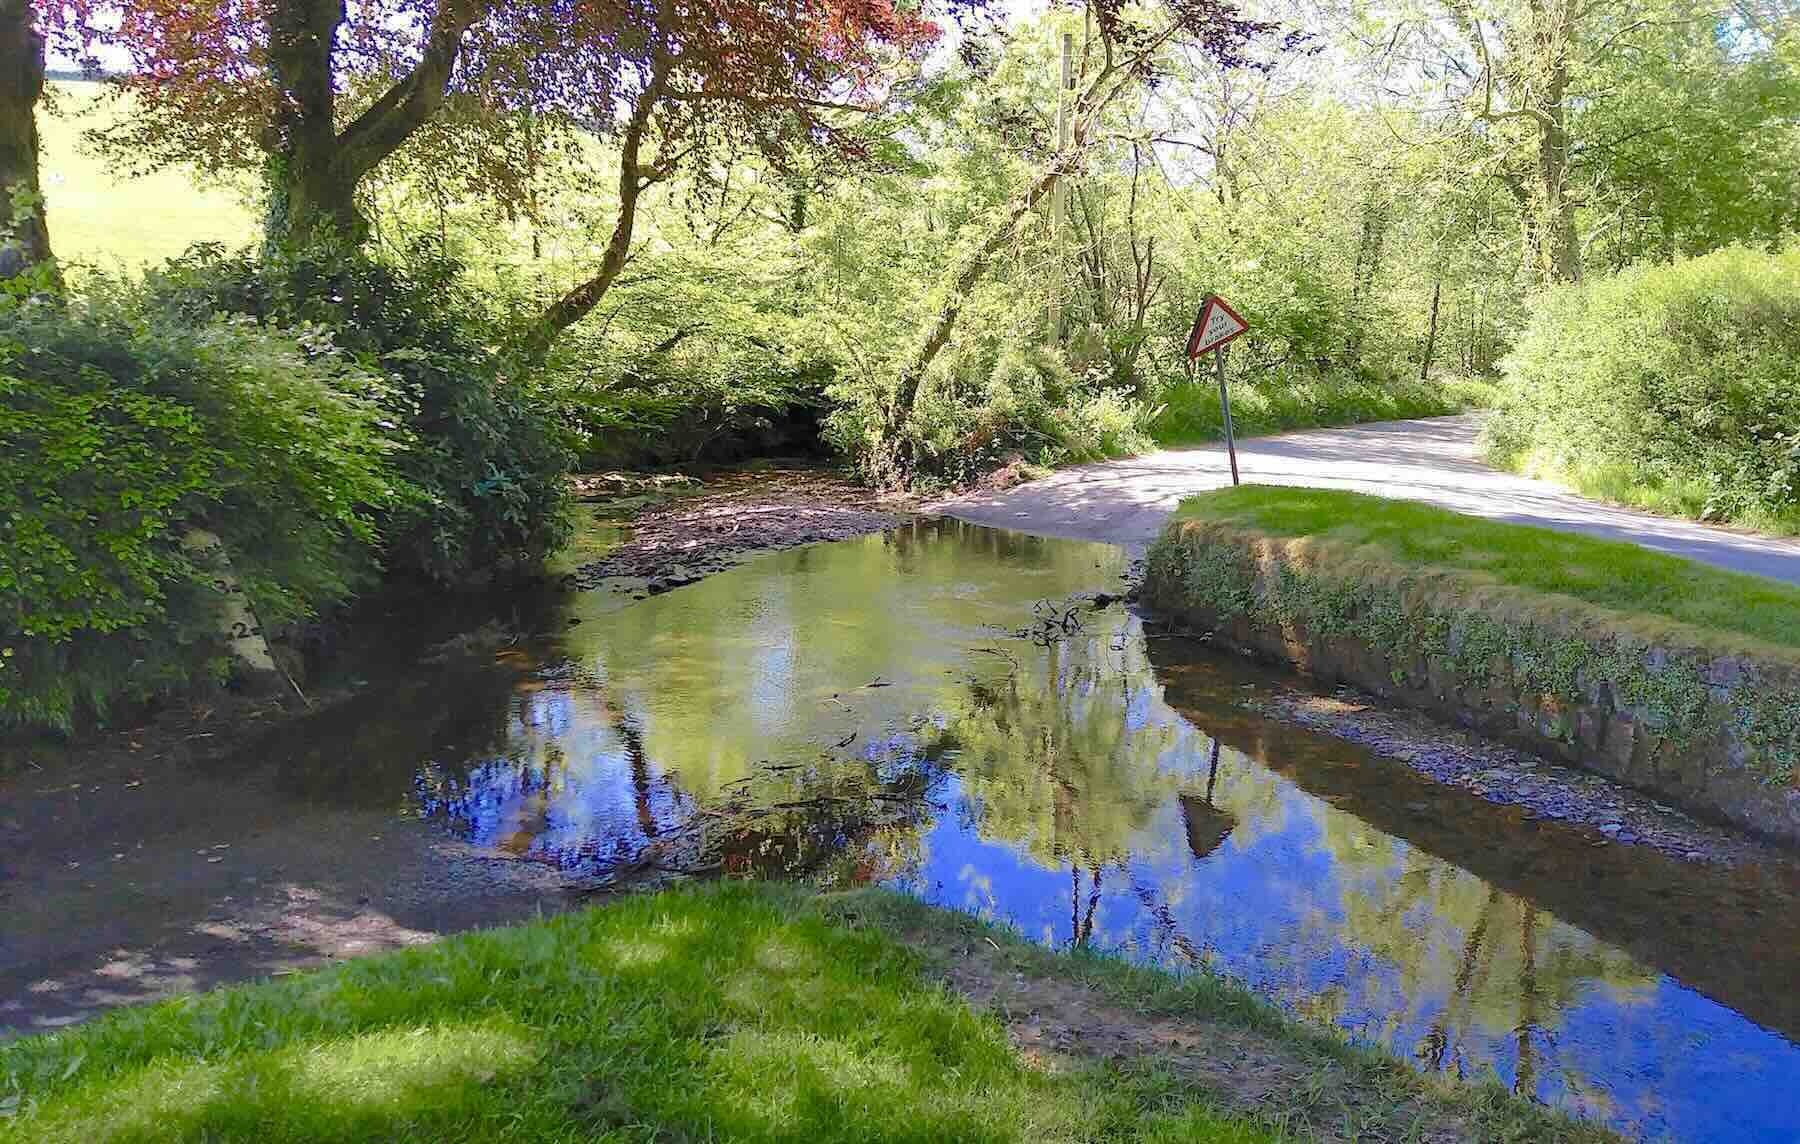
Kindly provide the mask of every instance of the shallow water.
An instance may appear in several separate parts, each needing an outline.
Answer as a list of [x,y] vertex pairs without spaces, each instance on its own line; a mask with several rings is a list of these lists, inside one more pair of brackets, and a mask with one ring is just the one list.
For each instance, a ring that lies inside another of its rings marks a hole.
[[1082,942],[1176,968],[1206,963],[1302,1014],[1388,1048],[1429,1070],[1484,1076],[1647,1138],[1795,1141],[1800,1130],[1800,913],[1792,871],[1723,873],[1523,817],[1331,739],[1252,717],[1235,702],[1268,678],[1184,640],[1155,636],[1122,607],[1066,609],[1072,594],[1117,588],[1120,550],[942,523],[784,553],[631,606],[578,594],[539,620],[561,634],[502,648],[503,670],[450,671],[405,695],[382,691],[282,765],[293,790],[422,815],[494,850],[595,879],[658,867],[804,877],[829,885],[882,883],[1014,925],[1051,946]]

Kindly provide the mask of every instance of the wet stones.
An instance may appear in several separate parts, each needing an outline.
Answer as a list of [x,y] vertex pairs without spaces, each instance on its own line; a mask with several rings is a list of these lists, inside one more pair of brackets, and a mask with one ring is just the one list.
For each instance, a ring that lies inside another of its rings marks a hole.
[[1373,698],[1350,689],[1341,689],[1329,696],[1287,689],[1267,697],[1247,698],[1243,704],[1258,714],[1354,742],[1443,783],[1467,790],[1492,803],[1519,807],[1529,819],[1563,822],[1592,829],[1595,846],[1641,844],[1684,861],[1727,864],[1762,860],[1765,851],[1759,845],[1722,828],[1704,823],[1670,806],[1605,779],[1460,729],[1447,727],[1421,712],[1379,706]]
[[[604,502],[608,508],[628,508],[629,539],[573,573],[572,586],[581,590],[611,589],[641,599],[668,593],[765,553],[814,543],[847,539],[890,529],[907,519],[909,502],[885,499],[826,470],[760,468],[719,474],[703,485],[687,477],[678,486],[658,485]],[[602,492],[639,489],[625,481],[629,473],[578,478],[578,487],[592,486],[595,500]]]

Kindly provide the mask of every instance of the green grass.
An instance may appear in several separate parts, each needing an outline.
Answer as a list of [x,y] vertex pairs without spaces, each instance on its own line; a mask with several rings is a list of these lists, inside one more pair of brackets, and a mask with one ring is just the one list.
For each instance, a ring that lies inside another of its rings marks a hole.
[[345,963],[326,971],[118,1012],[72,1030],[0,1045],[0,1141],[245,1140],[443,1140],[1258,1141],[1274,1138],[1265,1128],[1217,1111],[1186,1082],[1153,1068],[1078,1064],[1062,1070],[1032,1068],[1012,1049],[997,1018],[977,1012],[921,975],[921,958],[879,931],[832,924],[802,891],[730,885],[640,897],[534,924],[451,938],[425,948]]
[[[1460,377],[1424,382],[1411,378],[1382,381],[1284,374],[1251,378],[1233,377],[1230,382],[1234,430],[1241,437],[1314,428],[1451,414],[1490,403],[1492,384]],[[1210,370],[1200,370],[1192,384],[1183,382],[1168,386],[1158,400],[1162,408],[1149,424],[1150,435],[1161,446],[1195,445],[1223,439],[1223,421],[1216,383]]]
[[[903,936],[940,968],[982,961],[1001,978],[1056,980],[1147,1022],[1169,1019],[1204,1023],[1212,1033],[1208,1039],[1239,1073],[1272,1066],[1289,1079],[1288,1089],[1260,1114],[1285,1137],[1373,1140],[1479,1139],[1485,1141],[1617,1141],[1612,1131],[1514,1096],[1489,1073],[1463,1079],[1422,1074],[1377,1048],[1349,1041],[1341,1031],[1296,1020],[1263,997],[1230,980],[1202,972],[1174,972],[1135,963],[1118,954],[1090,949],[1053,950],[1013,929],[885,890],[864,889],[826,897],[825,914],[845,924]],[[1278,1046],[1273,1054],[1257,1054],[1256,1044]]]
[[103,99],[99,84],[57,81],[50,84],[52,111],[39,117],[42,140],[42,172],[48,222],[53,250],[63,262],[93,265],[106,270],[138,270],[179,254],[195,242],[214,241],[236,246],[253,240],[259,223],[241,187],[217,183],[201,186],[186,172],[170,170],[134,179],[123,176],[93,154],[79,136],[88,128],[108,122],[118,112]]
[[[1710,488],[1696,477],[1673,474],[1651,479],[1627,464],[1599,461],[1574,463],[1554,460],[1543,452],[1535,450],[1512,456],[1500,455],[1490,449],[1485,456],[1492,463],[1523,475],[1560,483],[1590,498],[1641,509],[1657,514],[1699,520],[1708,519],[1708,507],[1713,499]],[[1800,535],[1800,508],[1783,514],[1750,507],[1739,511],[1730,521],[1735,525],[1777,535]]]
[[1570,597],[1621,612],[1645,614],[1789,648],[1800,647],[1800,588],[1762,577],[1729,572],[1621,542],[1467,516],[1424,504],[1332,490],[1247,485],[1184,499],[1177,518],[1233,522],[1283,537],[1314,536],[1379,547],[1405,562],[1478,572],[1510,586]]

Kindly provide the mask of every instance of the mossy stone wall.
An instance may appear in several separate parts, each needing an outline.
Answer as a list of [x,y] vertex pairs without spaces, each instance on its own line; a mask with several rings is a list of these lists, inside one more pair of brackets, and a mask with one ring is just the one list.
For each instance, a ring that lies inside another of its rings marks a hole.
[[1279,538],[1233,524],[1177,519],[1148,554],[1144,599],[1154,610],[1213,632],[1216,641],[1266,659],[1285,663],[1328,683],[1347,683],[1624,782],[1695,812],[1789,844],[1800,845],[1800,654],[1657,618],[1619,613],[1575,600],[1506,586],[1475,573],[1404,564],[1376,548],[1313,538]]

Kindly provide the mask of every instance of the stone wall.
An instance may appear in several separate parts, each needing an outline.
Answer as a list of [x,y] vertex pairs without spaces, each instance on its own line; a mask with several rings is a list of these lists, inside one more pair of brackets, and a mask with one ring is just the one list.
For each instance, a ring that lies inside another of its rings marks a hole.
[[1800,845],[1800,653],[1653,617],[1618,613],[1574,600],[1505,586],[1475,573],[1405,565],[1376,548],[1315,539],[1274,537],[1236,525],[1176,520],[1149,552],[1143,600],[1164,615],[1210,631],[1221,644],[1298,669],[1327,683],[1345,683],[1610,777],[1700,814],[1791,845]]

